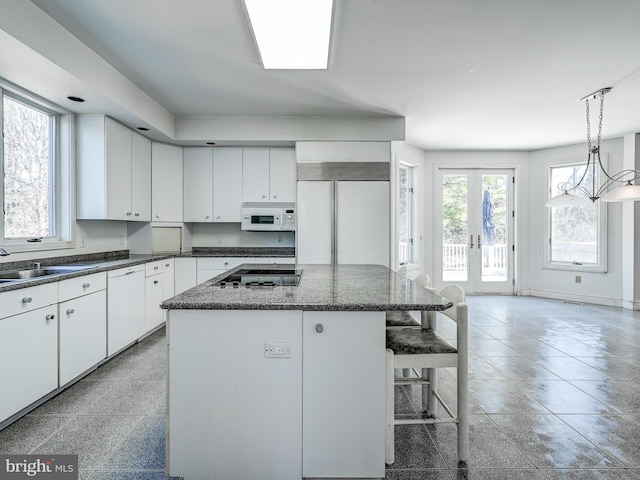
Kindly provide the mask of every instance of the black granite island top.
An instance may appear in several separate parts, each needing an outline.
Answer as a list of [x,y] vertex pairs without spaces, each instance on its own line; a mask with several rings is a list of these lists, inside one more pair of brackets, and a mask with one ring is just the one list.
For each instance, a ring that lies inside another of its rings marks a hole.
[[[162,303],[161,308],[172,310],[194,309],[199,310],[289,310],[320,311],[361,311],[444,310],[452,306],[451,302],[431,290],[422,287],[406,277],[400,275],[386,267],[378,265],[295,265],[295,268],[303,271],[299,284],[295,286],[220,288],[215,282],[240,269],[257,266],[252,264],[244,264],[197,286]],[[274,269],[292,269],[294,265],[270,265]]]

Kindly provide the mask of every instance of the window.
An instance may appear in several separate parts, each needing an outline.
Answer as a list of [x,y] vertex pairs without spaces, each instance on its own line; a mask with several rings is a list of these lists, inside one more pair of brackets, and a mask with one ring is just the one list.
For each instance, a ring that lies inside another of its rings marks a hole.
[[[546,267],[553,268],[606,271],[604,231],[606,209],[600,201],[594,203],[590,201],[586,206],[558,207],[547,208],[548,243]],[[565,182],[578,182],[585,172],[586,162],[576,162],[549,167],[549,186],[550,198],[563,193],[557,186]],[[582,183],[589,189],[593,181],[598,182],[597,173],[594,179],[590,168]],[[569,193],[589,199],[587,195],[579,189],[574,189]]]
[[415,181],[415,167],[400,163],[398,180],[399,186],[399,215],[398,219],[399,257],[399,264],[404,265],[410,263],[417,263],[414,240],[415,234],[415,189],[414,185]]
[[70,237],[70,218],[69,209],[70,189],[68,171],[68,140],[63,146],[60,140],[60,130],[69,131],[69,116],[57,111],[41,100],[15,87],[0,81],[0,117],[4,137],[0,149],[2,160],[1,168],[4,180],[1,187],[2,219],[0,226],[3,244],[10,246],[10,251],[39,250],[66,246]]

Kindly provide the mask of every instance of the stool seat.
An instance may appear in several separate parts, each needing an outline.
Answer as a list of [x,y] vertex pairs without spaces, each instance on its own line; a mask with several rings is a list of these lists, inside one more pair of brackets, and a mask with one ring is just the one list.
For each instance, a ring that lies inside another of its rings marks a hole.
[[406,311],[386,311],[386,327],[415,327],[421,325],[420,321],[413,316],[410,312]]
[[433,330],[428,329],[404,328],[386,329],[386,347],[394,352],[395,355],[407,355],[438,354],[457,353],[457,349],[445,340]]

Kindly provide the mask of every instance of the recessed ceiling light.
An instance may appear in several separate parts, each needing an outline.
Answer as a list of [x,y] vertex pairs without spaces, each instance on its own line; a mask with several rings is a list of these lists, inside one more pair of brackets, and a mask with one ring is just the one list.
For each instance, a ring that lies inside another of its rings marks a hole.
[[331,29],[333,0],[244,0],[262,60],[265,69],[327,69]]
[[149,128],[143,127],[138,127],[136,128],[140,131],[149,131]]
[[85,99],[84,99],[80,97],[72,96],[68,96],[67,99],[69,99],[71,101],[81,103],[85,102]]
[[216,143],[214,142],[206,142],[207,145],[216,145]]

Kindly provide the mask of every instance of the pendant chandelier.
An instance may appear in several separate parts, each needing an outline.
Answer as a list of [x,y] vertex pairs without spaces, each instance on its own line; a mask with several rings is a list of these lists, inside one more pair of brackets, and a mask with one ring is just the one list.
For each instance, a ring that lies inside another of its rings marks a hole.
[[[640,171],[631,169],[623,170],[612,175],[605,170],[600,157],[600,149],[604,99],[604,95],[610,92],[612,88],[607,87],[598,90],[582,98],[585,102],[586,106],[587,140],[588,148],[587,164],[583,174],[577,182],[569,181],[558,184],[557,188],[564,193],[550,199],[545,205],[549,207],[559,207],[589,205],[588,199],[594,202],[599,199],[604,202],[615,202],[640,200],[640,185],[634,185],[633,182],[640,177]],[[590,125],[589,99],[595,100],[600,99],[598,131],[596,143],[592,144]],[[603,184],[597,188],[595,181],[598,167],[603,176]],[[591,170],[591,185],[586,185],[585,179]],[[606,191],[616,183],[622,183],[625,185]],[[573,192],[582,192],[585,196],[576,196]]]

